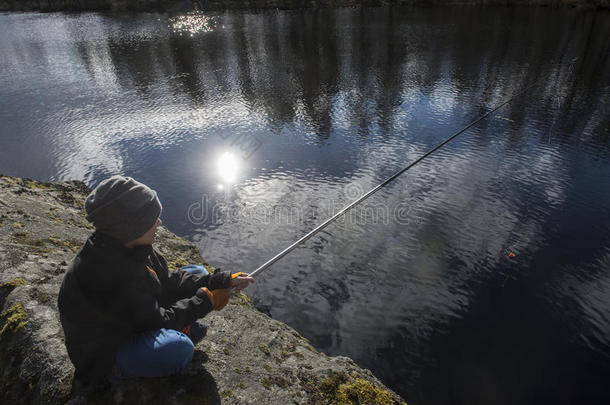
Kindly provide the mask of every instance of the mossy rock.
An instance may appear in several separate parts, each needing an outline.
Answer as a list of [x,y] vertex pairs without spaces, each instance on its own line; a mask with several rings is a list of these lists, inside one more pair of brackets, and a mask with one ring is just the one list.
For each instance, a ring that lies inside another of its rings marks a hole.
[[[5,224],[0,228],[6,247],[3,259],[7,271],[0,286],[0,403],[79,403],[78,382],[73,386],[73,369],[66,352],[57,311],[57,293],[68,262],[82,245],[91,228],[82,214],[74,210],[75,202],[79,207],[90,190],[81,182],[44,183],[3,176],[0,180],[0,218]],[[210,325],[209,335],[196,347],[193,361],[180,375],[170,378],[132,380],[108,387],[100,392],[85,395],[84,402],[94,404],[116,403],[125,404],[152,403],[241,403],[245,400],[255,403],[290,403],[297,398],[299,403],[313,404],[387,402],[388,396],[396,403],[394,393],[382,389],[383,385],[372,376],[346,359],[329,357],[318,352],[298,333],[254,309],[250,299],[244,292],[234,296],[223,313],[210,313],[205,321]],[[166,258],[172,271],[188,264],[202,264],[211,272],[217,270],[203,260],[194,244],[161,227],[155,247]],[[20,192],[27,192],[28,198],[15,197]],[[25,226],[11,226],[16,221]]]
[[275,375],[276,376],[272,376],[261,378],[260,382],[265,388],[270,389],[274,385],[278,387],[283,389],[288,388],[291,384],[288,380],[283,377]]
[[330,371],[326,379],[320,379],[315,376],[301,373],[299,377],[306,385],[309,396],[308,404],[319,404],[323,403],[327,404],[344,405],[356,404],[363,405],[407,405],[397,395],[363,378],[357,373],[348,374],[344,372]]
[[259,345],[259,350],[260,350],[265,354],[268,356],[272,355],[271,354],[270,350],[267,344],[263,343]]
[[23,303],[17,303],[4,312],[0,314],[0,338],[2,338],[5,334],[10,333],[15,333],[22,330],[27,322],[27,314],[23,305]]
[[16,244],[21,246],[27,248],[28,252],[38,255],[49,253],[50,249],[46,245],[43,239],[34,238],[29,234],[25,232],[16,232],[11,235],[11,241]]
[[19,277],[4,283],[0,283],[0,288],[10,288],[11,290],[15,288],[20,286],[24,286],[28,284],[28,282],[24,279],[20,277]]
[[24,279],[19,277],[4,283],[0,283],[0,309],[2,309],[6,298],[14,289],[18,287],[27,285],[29,283]]
[[27,178],[22,178],[24,179],[20,179],[19,184],[23,186],[23,187],[35,189],[47,189],[51,188],[52,183],[41,182],[37,181]]
[[12,242],[27,248],[29,252],[38,255],[44,255],[49,253],[52,251],[51,247],[58,247],[62,249],[76,253],[81,246],[80,242],[72,239],[64,240],[57,236],[52,235],[47,238],[34,238],[31,234],[24,232],[14,232],[11,237]]
[[366,405],[392,405],[396,403],[389,391],[374,385],[370,382],[361,378],[356,378],[353,380],[339,385],[336,392],[336,403],[339,405],[357,404]]
[[27,403],[31,401],[33,397],[32,389],[20,379],[18,371],[23,359],[21,352],[11,350],[17,347],[24,347],[24,340],[28,337],[23,332],[27,323],[27,313],[22,302],[18,302],[0,314],[0,370],[4,371],[0,375],[0,396],[4,403]]

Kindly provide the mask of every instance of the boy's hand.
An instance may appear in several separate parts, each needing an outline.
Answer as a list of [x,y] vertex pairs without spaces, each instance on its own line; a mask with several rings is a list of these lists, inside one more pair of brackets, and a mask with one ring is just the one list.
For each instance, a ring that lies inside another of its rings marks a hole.
[[234,290],[240,291],[247,287],[249,284],[254,282],[254,278],[250,276],[246,273],[239,272],[234,274],[231,277],[231,289],[236,289]]
[[207,295],[212,305],[213,310],[217,310],[218,311],[224,308],[228,303],[230,296],[230,288],[224,289],[217,289],[210,291],[208,288],[204,287],[202,289]]

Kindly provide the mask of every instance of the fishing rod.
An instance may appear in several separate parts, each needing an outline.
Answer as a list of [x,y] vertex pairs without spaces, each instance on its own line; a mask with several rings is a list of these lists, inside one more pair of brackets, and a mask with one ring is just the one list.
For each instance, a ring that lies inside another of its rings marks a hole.
[[522,90],[516,93],[506,100],[478,118],[449,137],[411,163],[394,174],[345,207],[334,215],[273,257],[249,274],[251,277],[265,270],[293,250],[299,245],[306,241],[358,204],[382,188],[413,167],[470,128],[502,107],[537,84],[540,79],[538,79]]

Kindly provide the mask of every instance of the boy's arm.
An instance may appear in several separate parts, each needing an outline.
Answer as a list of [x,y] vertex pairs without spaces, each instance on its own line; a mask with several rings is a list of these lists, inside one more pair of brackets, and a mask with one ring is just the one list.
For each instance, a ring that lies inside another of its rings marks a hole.
[[201,287],[206,287],[210,290],[221,289],[227,288],[231,286],[231,273],[217,271],[212,274],[205,275],[201,274],[192,274],[179,269],[173,271],[169,271],[167,264],[163,256],[155,252],[155,255],[167,276],[167,278],[161,277],[164,298],[168,301],[172,301],[183,298],[190,297],[196,294]]
[[206,292],[202,289],[197,290],[190,298],[185,298],[177,301],[170,306],[165,307],[161,307],[154,295],[147,291],[142,289],[135,288],[130,291],[129,302],[126,311],[133,325],[138,331],[151,330],[162,328],[166,328],[180,330],[185,326],[206,315],[214,308]]
[[168,271],[168,276],[166,281],[163,286],[163,296],[168,302],[193,296],[200,291],[202,287],[206,287],[210,290],[223,289],[231,287],[231,273],[216,271],[215,273],[207,275],[197,274],[191,274],[185,271],[179,269],[174,271]]

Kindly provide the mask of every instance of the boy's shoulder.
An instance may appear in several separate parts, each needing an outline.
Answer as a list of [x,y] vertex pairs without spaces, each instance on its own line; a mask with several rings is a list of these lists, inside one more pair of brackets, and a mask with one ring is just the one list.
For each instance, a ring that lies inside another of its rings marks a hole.
[[77,266],[82,268],[93,269],[97,272],[103,272],[103,274],[116,273],[124,277],[136,273],[138,269],[146,269],[147,258],[152,249],[148,250],[144,248],[128,248],[111,238],[99,233],[94,232],[86,241],[77,254],[73,262]]

